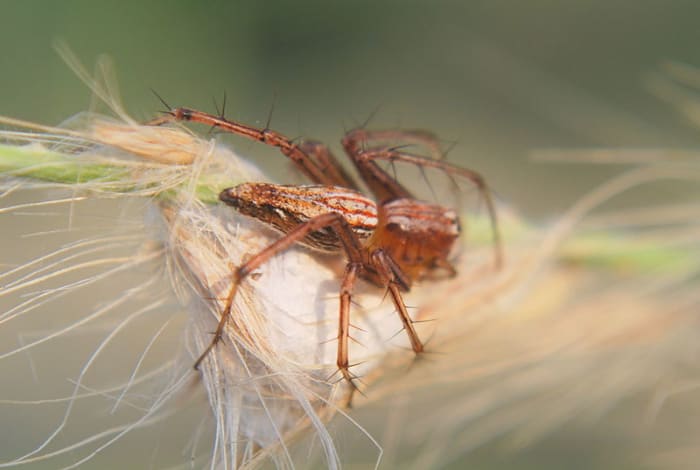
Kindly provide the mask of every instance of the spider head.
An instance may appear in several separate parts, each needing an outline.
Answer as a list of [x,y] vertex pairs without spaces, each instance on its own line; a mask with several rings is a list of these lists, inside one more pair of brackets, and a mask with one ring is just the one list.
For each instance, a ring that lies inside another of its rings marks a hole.
[[380,248],[389,253],[392,258],[411,279],[420,278],[425,271],[446,261],[454,244],[460,233],[459,218],[453,209],[408,198],[391,200],[379,207],[379,222],[371,243],[374,248]]

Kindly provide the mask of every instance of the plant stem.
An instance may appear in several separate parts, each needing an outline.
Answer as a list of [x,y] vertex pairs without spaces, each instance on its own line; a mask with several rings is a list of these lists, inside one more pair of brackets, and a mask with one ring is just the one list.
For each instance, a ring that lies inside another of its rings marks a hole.
[[[152,188],[154,197],[163,200],[173,199],[177,191],[171,188],[159,191],[157,182],[138,184],[135,175],[140,168],[131,161],[104,160],[104,162],[88,161],[75,155],[62,153],[37,146],[0,144],[0,176],[45,181],[69,186],[94,182],[99,184],[100,191],[127,193]],[[559,260],[570,264],[615,271],[623,270],[635,273],[682,272],[700,264],[700,260],[687,250],[665,246],[653,241],[643,241],[613,232],[591,233],[576,232],[564,245],[559,253]],[[217,204],[222,182],[216,175],[202,174],[196,185],[195,194],[198,200],[206,204]],[[469,241],[482,245],[490,243],[490,231],[486,217],[468,219]],[[501,230],[505,240],[515,240],[536,229],[517,221],[501,222]]]

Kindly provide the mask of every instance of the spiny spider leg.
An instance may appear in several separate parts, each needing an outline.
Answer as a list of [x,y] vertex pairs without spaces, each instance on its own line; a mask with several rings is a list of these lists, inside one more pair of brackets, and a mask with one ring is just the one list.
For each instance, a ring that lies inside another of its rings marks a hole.
[[278,147],[283,154],[292,160],[303,173],[312,181],[319,184],[353,187],[348,181],[337,179],[338,171],[327,173],[294,142],[280,133],[266,128],[262,129],[229,120],[223,117],[187,108],[174,108],[169,110],[165,116],[152,120],[148,124],[159,125],[169,121],[189,121],[220,128],[225,131],[252,139],[274,147]]
[[[372,142],[392,142],[403,143],[400,145],[391,147],[383,146],[384,149],[400,150],[403,148],[418,145],[426,149],[430,158],[434,160],[444,160],[457,142],[452,142],[445,151],[442,147],[442,141],[432,132],[420,129],[396,129],[370,130],[363,128],[357,128],[347,133],[344,141],[355,142],[355,147],[352,152],[362,151],[356,146],[360,144],[365,151],[369,147],[365,144]],[[424,171],[424,167],[420,167],[421,175],[429,188],[435,200],[436,198],[433,188]],[[454,188],[459,187],[450,174],[448,174]],[[378,148],[378,145],[372,145],[372,147]]]
[[346,133],[346,137],[358,143],[366,143],[382,141],[387,142],[404,142],[409,145],[419,145],[427,149],[431,158],[437,160],[441,160],[445,157],[445,153],[442,148],[440,139],[432,132],[420,129],[393,129],[373,130],[362,128],[357,128]]
[[[433,159],[439,161],[443,156],[437,137],[428,131],[414,130],[380,130],[376,131],[359,128],[348,132],[341,141],[347,155],[350,156],[363,179],[380,202],[398,198],[414,198],[413,194],[405,187],[374,162],[366,160],[361,164],[355,156],[371,151],[365,148],[366,143],[374,141],[404,141],[408,143],[419,143],[428,149]],[[381,147],[374,150],[386,150],[386,147]]]
[[349,358],[348,343],[350,323],[350,312],[352,291],[356,282],[358,274],[362,267],[361,264],[351,262],[347,264],[346,271],[341,286],[339,317],[337,358],[336,364],[342,375],[351,386],[353,390],[357,388],[349,371]]
[[299,143],[299,148],[309,157],[315,158],[317,164],[322,171],[330,176],[335,181],[334,185],[341,186],[352,189],[358,189],[357,184],[342,165],[337,160],[326,144],[312,140],[304,140]]
[[382,282],[388,290],[410,340],[413,351],[417,354],[423,352],[424,347],[413,325],[413,321],[410,316],[404,301],[401,295],[400,290],[403,286],[405,276],[402,272],[400,268],[391,257],[381,249],[376,249],[371,256],[371,261],[376,270]]
[[243,280],[262,265],[278,254],[286,250],[296,243],[302,240],[312,232],[330,228],[336,233],[348,258],[348,263],[341,289],[339,319],[337,365],[344,378],[355,388],[349,369],[348,350],[349,322],[351,295],[357,276],[363,267],[360,242],[348,223],[341,214],[332,212],[318,216],[298,225],[284,236],[271,244],[233,271],[231,287],[226,299],[226,303],[212,341],[205,351],[201,355],[194,364],[195,370],[222,338],[225,326],[231,313],[233,303],[238,287]]

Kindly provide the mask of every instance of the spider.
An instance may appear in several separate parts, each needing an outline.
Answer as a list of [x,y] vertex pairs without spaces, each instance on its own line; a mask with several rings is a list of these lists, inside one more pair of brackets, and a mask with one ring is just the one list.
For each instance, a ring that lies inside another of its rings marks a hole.
[[[319,142],[307,140],[297,143],[274,130],[256,128],[215,115],[187,108],[169,107],[164,116],[151,122],[156,125],[169,121],[189,121],[207,125],[279,148],[311,181],[313,185],[279,185],[267,183],[246,183],[220,191],[219,199],[245,215],[256,218],[282,232],[283,236],[233,270],[231,284],[218,325],[211,342],[194,364],[196,369],[221,339],[239,284],[275,255],[298,243],[321,252],[345,253],[347,263],[340,287],[338,341],[336,365],[343,378],[356,390],[355,377],[350,371],[348,348],[351,298],[358,276],[388,291],[415,353],[422,353],[424,348],[402,297],[402,292],[409,291],[414,281],[437,269],[445,269],[451,276],[457,272],[447,259],[460,233],[458,215],[454,209],[416,199],[413,194],[380,166],[378,161],[401,162],[417,165],[421,170],[428,167],[465,178],[474,184],[485,202],[491,223],[496,268],[500,267],[502,255],[495,208],[488,187],[479,173],[444,162],[436,136],[428,132],[417,130],[370,130],[359,128],[346,133],[341,144],[374,199],[365,196],[351,175],[340,165],[327,146]],[[431,151],[432,158],[405,153],[401,147],[367,146],[373,142],[403,141],[409,144],[420,144]]]

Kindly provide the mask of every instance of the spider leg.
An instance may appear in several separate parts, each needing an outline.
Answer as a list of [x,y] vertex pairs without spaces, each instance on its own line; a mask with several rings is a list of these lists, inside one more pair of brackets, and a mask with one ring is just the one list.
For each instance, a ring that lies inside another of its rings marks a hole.
[[317,164],[322,171],[333,179],[335,185],[357,190],[358,187],[354,180],[341,164],[337,160],[330,150],[328,146],[320,142],[312,140],[304,140],[299,143],[299,147],[307,156],[315,158]]
[[436,268],[440,268],[447,272],[449,277],[455,277],[457,274],[457,270],[447,259],[439,258],[433,261]]
[[347,132],[343,140],[344,147],[346,142],[354,149],[359,149],[362,144],[373,142],[403,142],[409,145],[419,145],[425,148],[432,159],[441,160],[445,158],[445,153],[442,148],[441,142],[437,136],[432,132],[420,129],[395,129],[373,130],[362,128],[358,128]]
[[349,319],[351,300],[351,294],[358,274],[364,265],[362,259],[361,246],[360,242],[348,223],[341,214],[331,212],[310,219],[294,228],[283,237],[269,245],[246,262],[234,270],[231,287],[227,296],[224,308],[212,341],[195,363],[193,367],[197,368],[221,339],[227,322],[232,313],[232,307],[238,287],[243,280],[274,256],[286,250],[303,239],[311,233],[326,228],[332,228],[337,235],[348,258],[348,264],[341,288],[339,315],[337,365],[341,373],[355,390],[354,377],[349,373],[348,344],[350,323]]
[[383,151],[379,149],[369,150],[356,149],[345,147],[346,152],[350,157],[358,170],[363,180],[380,203],[399,198],[414,199],[413,194],[371,159],[365,155]]
[[365,149],[365,144],[369,142],[385,141],[403,141],[409,144],[415,143],[421,145],[427,149],[432,158],[438,161],[442,159],[444,155],[436,136],[428,131],[418,130],[370,130],[359,128],[350,131],[343,137],[342,144],[346,153],[352,160],[362,177],[376,197],[381,201],[398,198],[414,198],[413,194],[385,171],[377,163],[366,158],[360,159],[359,157],[369,152],[375,152],[384,151],[386,147],[376,147],[372,150]]
[[409,338],[413,351],[418,354],[424,351],[424,346],[419,338],[400,292],[401,282],[401,278],[406,276],[401,271],[399,267],[383,249],[377,249],[371,253],[371,261],[372,265],[376,270],[382,283],[386,286]]
[[337,359],[336,364],[343,377],[351,386],[353,391],[357,388],[353,381],[353,377],[349,370],[349,360],[348,343],[350,323],[350,309],[352,292],[359,272],[362,266],[360,263],[349,262],[347,265],[345,274],[341,285],[340,302],[339,318]]
[[475,185],[486,205],[491,225],[494,250],[494,263],[497,269],[502,265],[502,253],[501,240],[496,211],[490,191],[483,177],[475,171],[457,166],[441,160],[436,160],[398,151],[394,149],[377,148],[364,150],[346,146],[346,150],[370,188],[377,198],[382,202],[398,198],[413,198],[410,192],[384,171],[375,161],[380,160],[395,162],[401,162],[415,165],[422,168],[426,167],[440,170],[449,175],[455,175],[471,181]]
[[[165,115],[146,123],[150,125],[159,125],[173,121],[190,121],[221,129],[227,132],[249,138],[271,146],[279,148],[280,152],[286,156],[314,183],[333,186],[356,187],[351,182],[345,179],[344,172],[333,157],[324,162],[323,157],[313,160],[300,146],[287,137],[273,130],[266,128],[262,129],[247,125],[205,112],[187,108],[170,108]],[[325,164],[333,167],[333,171],[324,171]]]
[[194,363],[193,367],[196,371],[202,362],[216,345],[222,338],[224,329],[227,321],[231,313],[232,306],[238,287],[245,276],[245,270],[241,270],[246,264],[233,271],[230,290],[226,297],[225,306],[220,318],[212,340],[209,345],[200,355]]

